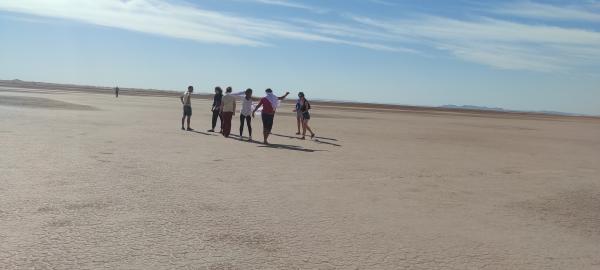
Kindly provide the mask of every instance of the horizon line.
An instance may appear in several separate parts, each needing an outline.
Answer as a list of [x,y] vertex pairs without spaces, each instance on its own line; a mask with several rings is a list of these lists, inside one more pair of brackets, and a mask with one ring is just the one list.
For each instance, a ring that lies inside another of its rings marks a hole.
[[[430,109],[456,112],[461,111],[493,113],[516,114],[526,114],[551,116],[574,117],[587,117],[600,118],[600,114],[588,114],[548,110],[524,110],[508,109],[501,107],[490,107],[482,105],[465,104],[459,105],[454,104],[434,105],[420,105],[396,103],[367,102],[352,100],[322,99],[316,98],[312,100],[317,102],[352,105],[364,105],[387,106],[410,107],[415,108]],[[125,87],[121,87],[117,85],[113,86],[96,85],[54,82],[32,81],[17,79],[0,79],[0,83],[7,82],[26,84],[28,83],[52,85],[85,88],[102,88],[108,90],[113,90],[116,86],[122,90],[149,91],[175,93],[182,92],[182,90],[163,89],[151,88]],[[213,92],[197,92],[193,94],[205,96],[213,95]],[[377,108],[381,110],[386,108]],[[394,110],[389,108],[385,110]]]

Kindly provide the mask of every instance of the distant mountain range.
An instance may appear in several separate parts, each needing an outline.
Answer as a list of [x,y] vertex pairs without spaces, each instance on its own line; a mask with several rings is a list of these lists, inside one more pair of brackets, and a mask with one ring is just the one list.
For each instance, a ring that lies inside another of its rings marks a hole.
[[498,107],[490,107],[470,105],[451,105],[447,105],[439,106],[440,108],[451,109],[471,110],[490,111],[503,112],[526,113],[531,113],[544,114],[564,116],[584,116],[586,115],[570,113],[555,111],[550,111],[546,110],[542,111],[529,111],[509,110]]

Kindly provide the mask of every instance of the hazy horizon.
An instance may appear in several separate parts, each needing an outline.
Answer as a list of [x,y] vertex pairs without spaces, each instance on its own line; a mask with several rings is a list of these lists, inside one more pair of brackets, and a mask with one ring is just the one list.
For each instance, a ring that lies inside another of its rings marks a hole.
[[[427,108],[465,109],[486,110],[492,111],[519,112],[525,112],[540,113],[554,115],[588,116],[597,117],[600,115],[575,113],[549,110],[538,110],[534,111],[530,110],[515,110],[499,107],[491,107],[483,105],[471,104],[449,104],[427,105],[421,105],[397,103],[368,102],[356,100],[323,99],[316,98],[311,100],[326,102],[333,102],[342,104],[345,103],[359,103],[383,105],[402,106],[411,106]],[[150,88],[143,88],[118,85],[113,86],[103,85],[76,84],[61,82],[49,82],[31,81],[19,79],[4,79],[0,78],[0,81],[12,81],[16,80],[27,83],[42,83],[62,85],[84,86],[89,87],[94,87],[109,88],[118,87],[122,89],[147,90],[173,92],[183,92],[187,90],[183,90]],[[215,93],[211,90],[195,89],[194,94],[207,95],[211,95]],[[234,89],[233,93],[242,94],[244,89]],[[262,91],[256,89],[252,89],[255,91],[255,96],[261,96]],[[292,96],[289,100],[294,100],[296,96]],[[283,90],[282,93],[275,93],[278,94],[283,94]],[[296,93],[290,93],[293,95]]]
[[0,78],[31,81],[176,90],[183,91],[188,84],[208,92],[216,85],[230,85],[236,89],[252,88],[258,90],[272,88],[278,91],[303,92],[315,99],[423,106],[470,105],[525,111],[553,111],[600,116],[600,11],[600,1],[490,1],[483,3],[461,0],[444,2],[434,1],[355,0],[339,2],[276,0],[221,0],[187,1],[179,0],[91,1],[25,0],[0,3],[0,35],[4,37],[0,47]]

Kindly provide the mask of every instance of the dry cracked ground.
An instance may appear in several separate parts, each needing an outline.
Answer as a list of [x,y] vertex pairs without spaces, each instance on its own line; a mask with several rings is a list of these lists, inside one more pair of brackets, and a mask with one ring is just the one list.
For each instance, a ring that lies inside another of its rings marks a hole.
[[[204,132],[209,128],[209,102],[195,99],[192,123],[198,133],[179,130],[181,108],[177,98],[122,95],[117,99],[110,95],[52,90],[0,89],[0,269],[600,269],[600,121],[589,119],[403,111],[381,111],[314,106],[312,123],[319,138],[303,141],[295,138],[295,120],[288,105],[280,109],[270,147]],[[262,126],[258,117],[253,121],[255,138],[259,137]],[[239,119],[234,118],[234,132]]]

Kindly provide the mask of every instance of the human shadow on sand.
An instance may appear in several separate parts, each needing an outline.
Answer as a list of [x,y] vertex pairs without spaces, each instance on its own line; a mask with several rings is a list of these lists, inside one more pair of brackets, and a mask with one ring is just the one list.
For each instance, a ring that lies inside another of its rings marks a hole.
[[316,139],[329,140],[334,141],[338,141],[338,139],[332,138],[323,137],[319,136],[315,136]]
[[327,150],[319,150],[304,148],[300,146],[293,145],[279,144],[270,144],[264,145],[266,144],[258,143],[261,144],[259,147],[267,148],[280,149],[290,150],[297,151],[306,152],[310,152],[325,151]]
[[196,130],[191,130],[193,131],[189,131],[191,132],[200,134],[208,136],[219,136],[214,134],[198,131]]
[[313,140],[313,141],[320,144],[333,145],[331,146],[341,147],[342,145],[331,142],[324,141],[319,139],[317,139]]
[[[259,145],[258,147],[268,148],[281,149],[296,151],[307,152],[312,152],[325,151],[327,150],[322,150],[310,149],[295,145],[279,144],[270,144],[266,145],[263,143],[259,141],[254,140],[250,141],[247,140],[247,137],[242,136],[244,137],[241,137],[241,141],[249,143],[251,143]],[[240,140],[240,136],[232,134],[230,134],[230,139]]]
[[[317,136],[315,136],[315,140],[312,140],[315,142],[320,144],[333,145],[331,146],[341,147],[342,145],[336,143],[324,141],[322,140],[324,139],[337,141],[337,139],[326,138]],[[272,133],[271,135],[281,137],[292,139],[302,140],[303,139],[294,136],[290,136],[286,135]]]

